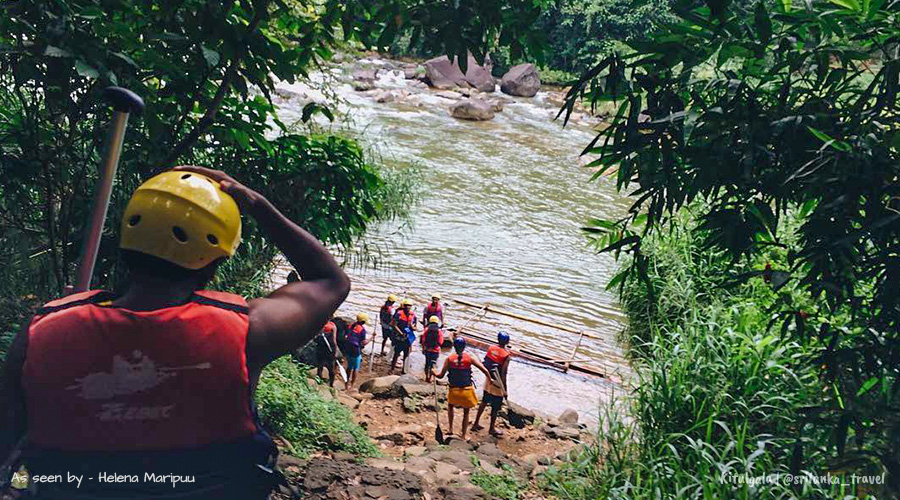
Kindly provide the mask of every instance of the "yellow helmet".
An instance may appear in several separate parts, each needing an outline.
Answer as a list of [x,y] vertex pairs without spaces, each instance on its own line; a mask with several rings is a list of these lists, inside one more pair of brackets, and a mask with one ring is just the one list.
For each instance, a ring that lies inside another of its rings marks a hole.
[[433,299],[441,300],[441,295],[438,293],[433,293],[431,296],[432,300]]
[[167,261],[188,269],[201,269],[219,258],[233,256],[240,243],[241,229],[240,212],[235,200],[221,189],[218,183],[207,177],[193,172],[167,171],[148,180],[139,186],[130,199],[123,216],[120,244],[120,248],[144,253]]
[[357,316],[357,322],[364,323],[368,323],[369,321],[369,316],[368,314],[364,312],[360,312]]
[[392,302],[397,302],[398,300],[397,296],[393,294],[389,294],[387,297],[387,301]]
[[436,324],[440,323],[440,320],[438,316],[434,315],[428,319],[429,324],[433,323]]
[[406,298],[402,300],[401,305],[402,306],[411,306],[413,305],[413,301],[411,300],[412,299]]

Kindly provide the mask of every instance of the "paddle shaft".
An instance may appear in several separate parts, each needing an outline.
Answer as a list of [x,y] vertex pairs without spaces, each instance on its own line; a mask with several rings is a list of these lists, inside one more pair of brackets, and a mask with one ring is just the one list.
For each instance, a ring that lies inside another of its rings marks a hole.
[[88,290],[95,265],[110,200],[114,180],[121,153],[130,113],[140,113],[144,106],[143,101],[134,93],[118,87],[109,87],[104,92],[105,99],[113,105],[115,109],[107,141],[106,153],[100,168],[100,173],[95,190],[91,214],[84,236],[74,291],[79,292]]

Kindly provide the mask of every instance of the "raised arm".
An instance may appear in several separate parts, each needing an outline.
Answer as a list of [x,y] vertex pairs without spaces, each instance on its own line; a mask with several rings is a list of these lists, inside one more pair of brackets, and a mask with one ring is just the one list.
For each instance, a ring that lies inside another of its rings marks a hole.
[[277,357],[290,352],[303,345],[318,333],[330,316],[349,294],[350,280],[325,247],[313,236],[289,220],[263,196],[236,181],[223,172],[199,167],[178,167],[179,170],[195,171],[219,182],[223,191],[233,196],[242,208],[243,213],[253,217],[266,238],[273,242],[299,274],[301,281],[288,284],[279,288],[266,297],[249,301],[250,330],[248,341],[248,360],[251,367],[260,368]]

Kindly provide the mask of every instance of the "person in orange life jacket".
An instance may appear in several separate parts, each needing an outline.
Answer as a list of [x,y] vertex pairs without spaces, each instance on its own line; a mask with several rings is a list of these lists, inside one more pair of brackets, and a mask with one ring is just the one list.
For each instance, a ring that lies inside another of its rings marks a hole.
[[425,356],[425,379],[426,383],[430,383],[432,378],[432,369],[435,367],[440,354],[441,346],[443,342],[443,333],[439,325],[440,319],[436,316],[432,316],[429,320],[428,324],[420,338],[422,350]]
[[498,345],[490,346],[485,357],[483,363],[491,375],[485,385],[483,397],[478,409],[472,431],[478,431],[484,428],[478,423],[487,405],[491,405],[491,410],[489,430],[489,434],[498,438],[502,436],[502,430],[496,429],[496,420],[504,399],[507,395],[503,390],[508,387],[507,380],[507,374],[510,361],[510,353],[507,348],[510,338],[506,332],[500,331],[498,335]]
[[362,312],[357,315],[356,323],[350,324],[347,333],[347,365],[348,379],[346,388],[350,392],[356,380],[358,371],[360,367],[363,348],[368,344],[367,333],[364,326],[369,320],[368,314]]
[[408,298],[401,301],[401,308],[396,311],[393,317],[392,328],[394,330],[392,339],[393,351],[391,366],[389,373],[393,373],[397,362],[401,354],[403,355],[403,367],[401,373],[406,373],[405,369],[406,361],[410,353],[411,345],[407,332],[410,331],[414,334],[416,325],[416,320],[415,313],[411,312],[412,301]]
[[437,373],[432,370],[433,375],[440,378],[449,373],[448,413],[449,427],[449,433],[453,435],[454,411],[456,407],[463,408],[463,420],[461,430],[461,438],[465,441],[469,423],[469,411],[479,404],[475,393],[472,375],[472,365],[484,373],[486,377],[490,378],[488,371],[482,363],[465,352],[466,342],[464,337],[458,336],[453,343],[455,353],[450,355],[445,361],[441,372]]
[[397,301],[397,297],[393,294],[389,294],[385,302],[381,307],[380,312],[380,317],[382,332],[382,338],[381,355],[384,356],[386,347],[388,340],[393,338],[394,334],[392,326],[394,312],[393,307]]
[[324,326],[319,334],[315,337],[316,347],[317,377],[322,380],[323,369],[328,370],[328,376],[329,386],[333,387],[335,378],[335,364],[340,351],[337,348],[337,329],[335,324],[329,320]]
[[431,298],[432,302],[425,306],[423,310],[422,324],[427,326],[426,321],[433,316],[437,316],[441,322],[439,324],[442,329],[444,325],[443,310],[441,302],[441,295],[437,293],[433,293]]
[[[37,499],[155,498],[204,499],[265,499],[281,475],[274,468],[277,448],[258,422],[252,395],[265,365],[311,340],[350,292],[350,280],[321,242],[280,213],[266,198],[220,171],[197,167],[180,167],[149,179],[134,192],[122,220],[120,250],[130,273],[120,292],[96,290],[71,295],[44,305],[14,340],[6,358],[0,402],[0,460],[19,446],[23,463],[32,476],[71,473],[97,478],[100,471],[125,475],[166,474],[193,478],[194,483],[87,481],[37,484]],[[223,260],[233,255],[241,239],[240,211],[256,220],[256,225],[297,270],[302,280],[280,287],[267,296],[248,301],[237,295],[203,290]]]

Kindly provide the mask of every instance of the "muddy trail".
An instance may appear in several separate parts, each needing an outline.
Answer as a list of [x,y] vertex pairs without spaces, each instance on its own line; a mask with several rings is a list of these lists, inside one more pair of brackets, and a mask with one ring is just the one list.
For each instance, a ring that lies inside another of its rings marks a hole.
[[[492,478],[502,477],[518,484],[519,498],[544,498],[538,486],[539,475],[549,466],[561,463],[580,443],[590,443],[594,437],[571,410],[558,417],[546,415],[515,404],[505,404],[496,426],[505,433],[500,439],[488,435],[487,430],[470,432],[466,441],[454,436],[444,445],[435,442],[434,390],[432,384],[425,384],[422,373],[388,375],[390,361],[376,354],[372,372],[364,365],[354,390],[347,391],[338,376],[332,388],[315,377],[315,370],[310,371],[310,380],[324,398],[337,400],[353,411],[355,421],[363,427],[382,453],[381,457],[364,459],[342,452],[320,452],[303,461],[283,453],[280,465],[290,484],[290,488],[283,488],[271,498],[286,499],[299,492],[304,498],[338,500],[361,499],[394,500],[417,499],[433,500],[488,499],[496,497],[478,485]],[[441,427],[446,435],[449,430],[446,408],[447,382],[440,380],[437,389]],[[518,429],[509,422],[510,409],[522,418],[513,420],[523,426]],[[455,431],[458,436],[461,417],[458,411]]]

